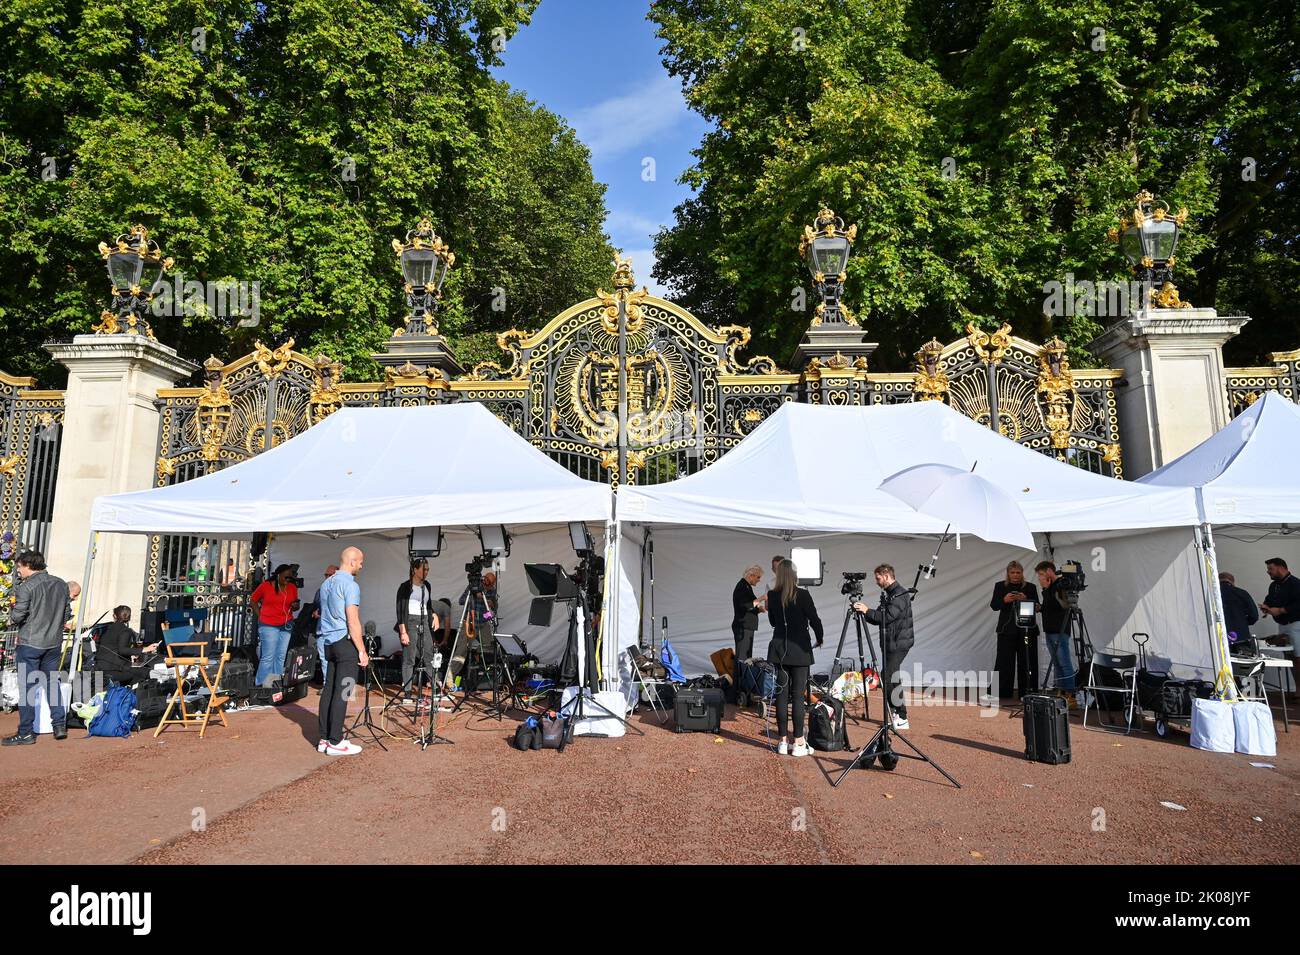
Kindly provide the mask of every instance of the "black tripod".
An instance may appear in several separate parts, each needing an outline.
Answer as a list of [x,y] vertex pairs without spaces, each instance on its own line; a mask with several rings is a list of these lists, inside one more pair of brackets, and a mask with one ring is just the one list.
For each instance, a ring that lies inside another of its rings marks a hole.
[[[1072,594],[1067,597],[1071,602],[1067,609],[1064,632],[1069,636],[1069,643],[1073,648],[1078,664],[1075,671],[1076,690],[1085,668],[1093,655],[1093,647],[1083,613],[1078,604],[1076,595]],[[1045,689],[1053,687],[1053,674],[1056,669],[1055,653],[1049,653],[1049,665],[1042,684]]]
[[[383,695],[383,688],[376,673],[374,659],[363,668],[363,681],[365,685],[365,693],[363,709],[346,729],[345,737],[365,738],[378,745],[387,753],[381,726],[374,722],[370,698],[372,687]],[[387,711],[386,705],[383,712]]]
[[[495,718],[500,721],[508,707],[503,706],[499,692],[501,677],[499,647],[494,650],[492,666],[488,666],[484,649],[485,635],[479,632],[478,616],[475,610],[480,599],[490,613],[492,609],[481,586],[470,582],[458,633],[464,635],[467,642],[466,659],[462,672],[465,679],[462,697],[452,709],[454,714],[472,697],[481,702],[477,685],[481,675],[486,675],[491,685],[491,699],[480,719]],[[470,669],[474,670],[474,688],[469,687]],[[484,630],[490,630],[485,624]]]
[[[839,674],[835,673],[836,665],[843,657],[843,651],[850,620],[855,624],[858,654],[857,659],[858,663],[857,670],[863,674],[863,691],[864,719],[869,719],[869,696],[866,690],[865,674],[866,666],[866,655],[864,651],[864,642],[869,645],[866,635],[867,625],[863,616],[853,610],[853,603],[861,597],[861,593],[849,594],[841,632],[832,666],[832,683]],[[872,648],[872,669],[878,671]]]
[[[878,758],[882,768],[888,771],[894,771],[900,758],[908,758],[929,763],[955,786],[961,789],[961,785],[956,779],[905,737],[892,729],[893,708],[888,687],[890,674],[881,674],[882,695],[884,700],[884,716],[881,727],[865,746],[861,748],[833,783],[833,787],[838,787],[855,767],[870,768]],[[922,575],[932,579],[939,552],[948,536],[947,528],[928,565],[920,565],[910,593],[915,595]],[[883,653],[886,626],[885,622],[889,600],[887,592],[882,590],[879,607],[880,629]],[[897,752],[891,744],[891,733],[913,751],[909,754]],[[875,648],[867,631],[866,642],[871,651],[874,667],[875,657]],[[861,615],[850,606],[850,611],[857,616]],[[867,676],[863,673],[864,690]],[[861,631],[866,627],[860,622]]]
[[[623,714],[615,714],[594,697],[596,681],[587,677],[592,669],[595,652],[591,618],[587,612],[587,602],[584,595],[584,588],[579,586],[577,598],[570,602],[566,658],[571,651],[576,657],[579,638],[584,640],[584,665],[578,674],[577,693],[573,700],[561,709],[561,714],[566,716],[565,735],[566,743],[574,741],[576,724],[587,716],[587,707],[591,707],[603,714],[620,722],[626,728],[635,728],[641,736],[645,732],[630,725]],[[579,607],[583,612],[582,634],[579,633],[578,618]]]
[[[380,718],[387,719],[391,710],[409,719],[415,731],[415,741],[419,743],[422,751],[430,745],[455,742],[437,733],[434,723],[434,714],[438,712],[442,699],[442,687],[435,675],[437,666],[436,658],[427,660],[421,655],[417,655],[411,677],[403,683],[400,689],[386,704]],[[430,691],[427,701],[424,692],[426,688]]]

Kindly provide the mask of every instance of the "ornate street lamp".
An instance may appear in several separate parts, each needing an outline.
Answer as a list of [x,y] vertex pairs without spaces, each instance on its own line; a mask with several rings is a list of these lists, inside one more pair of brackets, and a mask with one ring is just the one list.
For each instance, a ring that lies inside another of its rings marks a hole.
[[405,290],[411,313],[401,334],[410,335],[438,334],[434,313],[446,275],[456,258],[449,247],[434,231],[429,218],[423,218],[415,228],[407,233],[405,243],[393,240],[392,245],[398,256],[405,281]]
[[130,231],[119,236],[113,245],[101,242],[98,248],[104,258],[113,293],[112,308],[101,312],[101,322],[92,330],[100,334],[135,333],[155,337],[145,315],[157,286],[166,270],[171,268],[173,261],[170,257],[164,259],[157,243],[149,238],[147,229],[138,223]]
[[1189,213],[1183,207],[1175,214],[1171,214],[1167,203],[1154,197],[1149,191],[1143,190],[1134,197],[1132,212],[1120,218],[1120,227],[1109,229],[1108,238],[1118,243],[1136,278],[1150,291],[1147,297],[1152,305],[1168,308],[1191,307],[1190,303],[1182,302],[1173,280],[1175,253],[1181,229]]
[[852,244],[856,236],[856,224],[845,228],[843,220],[828,208],[822,208],[813,226],[806,226],[800,242],[800,254],[804,257],[822,300],[816,309],[812,325],[835,324],[858,325],[857,321],[840,300]]

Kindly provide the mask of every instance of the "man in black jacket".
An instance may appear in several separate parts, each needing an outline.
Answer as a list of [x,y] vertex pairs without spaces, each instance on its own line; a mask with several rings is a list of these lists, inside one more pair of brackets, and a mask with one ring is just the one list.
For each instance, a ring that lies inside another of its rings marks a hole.
[[1255,656],[1256,646],[1250,628],[1260,617],[1252,596],[1243,589],[1235,586],[1235,577],[1230,573],[1222,571],[1219,575],[1222,602],[1224,609],[1225,624],[1232,655]]
[[904,659],[914,644],[914,634],[910,593],[897,582],[894,568],[888,564],[881,564],[874,571],[875,580],[882,591],[882,608],[869,608],[863,602],[854,603],[854,610],[865,615],[868,622],[880,628],[882,649],[884,657],[883,686],[893,711],[892,728],[896,730],[910,729],[901,684],[901,670]]
[[1071,639],[1067,617],[1068,603],[1061,589],[1061,579],[1053,562],[1044,560],[1035,567],[1041,590],[1041,601],[1040,608],[1043,630],[1048,649],[1056,665],[1056,688],[1074,692],[1077,684],[1077,675],[1070,648]]
[[19,723],[17,733],[3,740],[3,746],[35,744],[36,686],[42,685],[46,695],[55,740],[67,738],[66,719],[60,693],[59,664],[65,623],[71,616],[69,591],[66,582],[47,572],[44,555],[38,551],[25,551],[17,557],[18,582],[10,622],[18,627],[18,644],[14,653],[19,675]]
[[[1293,673],[1300,674],[1300,580],[1290,574],[1287,562],[1279,556],[1266,560],[1266,570],[1272,581],[1265,600],[1260,606],[1260,610],[1276,620],[1278,636],[1290,638],[1292,647]],[[1293,701],[1297,695],[1293,692],[1290,697]]]

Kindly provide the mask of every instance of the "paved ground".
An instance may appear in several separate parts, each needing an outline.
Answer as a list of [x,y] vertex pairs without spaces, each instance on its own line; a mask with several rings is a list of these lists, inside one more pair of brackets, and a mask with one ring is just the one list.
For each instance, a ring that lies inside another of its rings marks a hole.
[[[315,692],[296,705],[231,715],[231,729],[211,728],[206,739],[172,728],[155,740],[151,731],[126,740],[88,739],[76,730],[66,742],[0,750],[0,863],[385,862],[922,862],[967,863],[1081,862],[1178,863],[1215,861],[1293,863],[1300,861],[1300,731],[1280,735],[1275,768],[1254,768],[1246,756],[1205,754],[1190,748],[1181,729],[1168,741],[1147,733],[1124,737],[1073,728],[1074,762],[1057,767],[1025,762],[1020,721],[1004,711],[990,718],[974,707],[913,707],[910,738],[963,782],[958,791],[926,764],[904,761],[895,772],[857,771],[837,790],[829,780],[847,756],[777,757],[765,747],[763,722],[754,713],[729,710],[721,734],[677,734],[645,713],[634,717],[635,732],[620,740],[579,740],[564,752],[515,752],[507,742],[515,726],[461,714],[446,731],[455,744],[421,751],[408,742],[390,741],[388,753],[372,745],[358,757],[330,758],[316,754]],[[849,728],[855,746],[866,741],[871,724]],[[0,734],[14,733],[15,714],[0,716]]]

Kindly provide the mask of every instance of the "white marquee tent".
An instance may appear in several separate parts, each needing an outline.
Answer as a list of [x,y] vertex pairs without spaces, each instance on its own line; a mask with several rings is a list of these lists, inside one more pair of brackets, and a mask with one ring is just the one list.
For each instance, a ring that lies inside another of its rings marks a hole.
[[[944,528],[943,522],[918,514],[877,488],[888,475],[927,461],[971,468],[1016,498],[1041,543],[1040,555],[1080,559],[1089,576],[1083,607],[1095,647],[1124,647],[1134,630],[1152,633],[1151,649],[1176,666],[1199,671],[1213,671],[1205,577],[1193,530],[1199,519],[1193,490],[1183,487],[1150,487],[1094,475],[1012,442],[936,401],[893,406],[837,407],[786,404],[715,465],[666,485],[620,488],[617,507],[626,590],[620,622],[620,646],[636,640],[638,626],[669,617],[669,636],[689,671],[709,671],[708,653],[730,643],[730,590],[750,563],[768,567],[770,556],[796,546],[822,547],[827,583],[812,591],[827,630],[827,646],[817,653],[819,666],[829,664],[844,616],[840,572],[869,570],[879,562],[893,563],[906,586]],[[1011,547],[967,539],[941,556],[936,579],[923,583],[917,604],[918,643],[907,665],[942,672],[992,669],[994,618],[988,596],[1010,558],[1031,568],[1039,557]],[[754,651],[761,655],[770,631],[762,625]],[[648,568],[651,550],[655,559],[653,589]]]
[[[521,567],[524,561],[575,562],[564,523],[580,521],[603,525],[611,517],[612,491],[605,485],[582,480],[529,444],[478,402],[428,407],[341,409],[305,432],[243,463],[173,486],[97,498],[92,513],[92,532],[202,535],[211,538],[246,538],[257,532],[272,532],[275,562],[301,562],[309,596],[321,579],[320,571],[347,543],[361,545],[367,556],[361,612],[384,636],[395,619],[393,592],[406,575],[406,535],[412,526],[442,526],[448,528],[448,549],[432,563],[430,580],[437,596],[458,596],[465,584],[464,562],[480,552],[472,531],[456,529],[502,523],[515,534],[516,544],[500,589],[500,616],[509,629],[526,616],[529,597]],[[562,620],[538,638],[558,646],[541,648],[530,642],[535,652],[562,652]]]
[[[1234,573],[1238,584],[1260,600],[1269,585],[1263,561],[1280,555],[1296,573],[1300,567],[1300,491],[1300,406],[1275,392],[1268,392],[1216,433],[1180,457],[1136,482],[1151,487],[1190,486],[1197,490],[1207,534],[1212,537],[1216,566]],[[1265,616],[1255,628],[1257,635],[1272,635],[1277,625]]]

